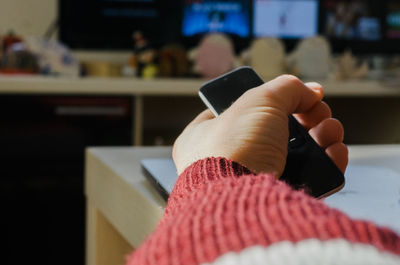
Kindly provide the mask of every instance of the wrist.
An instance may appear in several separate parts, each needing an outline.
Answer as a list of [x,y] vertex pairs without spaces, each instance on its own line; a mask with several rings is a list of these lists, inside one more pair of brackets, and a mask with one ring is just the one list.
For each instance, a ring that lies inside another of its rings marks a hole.
[[189,192],[198,188],[204,185],[223,179],[227,179],[238,178],[245,175],[253,175],[255,174],[244,166],[236,162],[223,157],[209,157],[207,158],[201,159],[195,162],[190,165],[180,174],[172,192],[170,197],[177,196],[182,197]]

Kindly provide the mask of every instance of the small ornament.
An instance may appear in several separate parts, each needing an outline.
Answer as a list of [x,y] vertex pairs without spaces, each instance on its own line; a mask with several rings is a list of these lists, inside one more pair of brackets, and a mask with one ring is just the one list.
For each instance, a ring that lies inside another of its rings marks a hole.
[[253,41],[249,49],[245,51],[241,54],[241,62],[245,65],[249,65],[266,81],[274,78],[284,73],[285,71],[285,51],[283,43],[279,39],[275,38],[263,38],[261,39],[257,39]]
[[333,76],[333,79],[338,80],[360,79],[368,75],[369,69],[367,61],[360,64],[359,65],[357,58],[352,54],[350,50],[349,50],[345,52],[337,59],[337,69]]
[[288,66],[290,67],[292,73],[299,76],[303,78],[318,79],[324,79],[328,77],[333,67],[333,61],[331,53],[331,48],[329,43],[324,37],[318,36],[302,40],[297,47],[294,52],[291,53],[287,59]]
[[[130,58],[130,63],[134,66],[137,77],[143,77],[143,72],[147,65],[151,67],[147,69],[146,76],[147,78],[154,77],[158,73],[153,69],[156,67],[155,63],[156,55],[156,51],[150,45],[148,41],[140,31],[136,31],[133,33],[134,47],[134,51],[133,58]],[[151,71],[148,69],[152,69]],[[154,73],[154,76],[150,76],[153,75]]]
[[16,35],[16,33],[12,30],[11,30],[4,36],[3,36],[1,45],[3,54],[7,52],[6,51],[14,44],[23,42],[22,41],[22,38]]
[[187,75],[189,71],[189,62],[187,56],[186,50],[181,45],[175,44],[171,44],[166,46],[160,51],[159,60],[159,75],[163,77],[183,77]]
[[236,65],[236,61],[234,53],[234,49],[232,41],[226,36],[222,34],[217,34],[215,33],[206,35],[201,41],[198,47],[191,51],[188,57],[194,61],[194,72],[199,74],[203,77],[208,78],[212,78],[216,77],[233,69]]

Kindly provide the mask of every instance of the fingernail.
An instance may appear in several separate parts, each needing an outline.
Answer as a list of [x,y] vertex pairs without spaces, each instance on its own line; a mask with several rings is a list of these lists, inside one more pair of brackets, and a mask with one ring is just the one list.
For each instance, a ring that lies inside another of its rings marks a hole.
[[305,83],[306,86],[314,90],[315,91],[319,92],[323,92],[323,88],[322,85],[316,82],[309,82]]

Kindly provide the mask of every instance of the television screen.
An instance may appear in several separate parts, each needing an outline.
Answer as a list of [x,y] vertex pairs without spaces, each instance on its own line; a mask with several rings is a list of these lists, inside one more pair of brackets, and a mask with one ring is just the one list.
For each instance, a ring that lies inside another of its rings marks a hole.
[[105,49],[124,49],[133,47],[132,34],[135,31],[140,31],[153,43],[163,43],[176,40],[179,35],[179,29],[181,6],[179,1],[145,0],[59,0],[59,7],[60,33],[60,39],[72,48],[85,48],[94,49],[98,48]]
[[315,36],[318,32],[318,0],[253,0],[253,29],[255,37],[266,37],[271,36],[283,38],[301,38]]
[[327,0],[323,2],[323,7],[325,10],[325,27],[324,32],[326,36],[336,39],[355,40],[376,41],[380,40],[382,33],[381,34],[382,29],[379,11],[381,10],[379,6],[381,5],[380,1],[363,1],[357,0],[341,1]]
[[182,33],[183,37],[191,37],[207,33],[218,32],[229,34],[244,38],[249,37],[250,33],[249,5],[247,0],[223,0],[215,1],[205,0],[201,1],[185,0],[183,12]]
[[386,26],[386,37],[390,39],[400,39],[400,3],[396,1],[397,2],[392,1],[394,2],[389,2],[387,5]]

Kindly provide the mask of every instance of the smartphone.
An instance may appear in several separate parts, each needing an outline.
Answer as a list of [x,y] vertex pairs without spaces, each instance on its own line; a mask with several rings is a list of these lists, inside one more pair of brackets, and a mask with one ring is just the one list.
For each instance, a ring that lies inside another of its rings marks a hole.
[[[344,187],[345,180],[343,174],[325,152],[313,139],[308,133],[306,129],[290,114],[288,128],[289,126],[288,152],[285,169],[280,179],[286,182],[295,189],[302,189],[307,193],[317,198],[321,198],[326,197],[338,191]],[[246,91],[265,83],[251,67],[241,67],[232,71],[206,83],[199,89],[199,95],[207,107],[217,116],[229,107]]]

